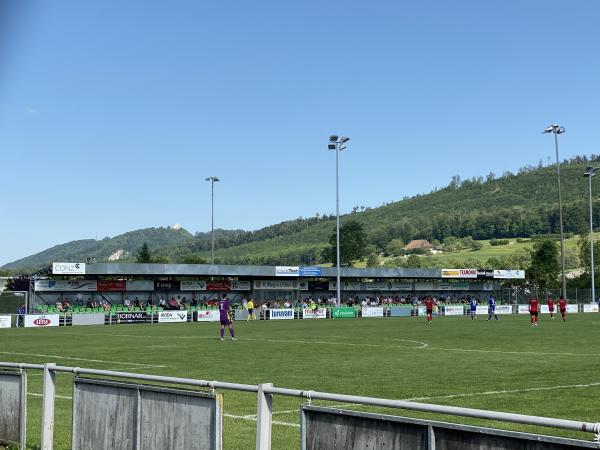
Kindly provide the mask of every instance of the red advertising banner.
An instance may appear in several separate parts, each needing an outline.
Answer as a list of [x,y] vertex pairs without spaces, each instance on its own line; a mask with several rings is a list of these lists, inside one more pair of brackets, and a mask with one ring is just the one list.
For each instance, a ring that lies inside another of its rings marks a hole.
[[117,281],[107,280],[100,280],[97,285],[98,291],[105,292],[118,292],[126,290],[126,281],[122,280]]
[[206,290],[209,291],[228,291],[231,289],[230,282],[228,281],[208,281],[206,286]]

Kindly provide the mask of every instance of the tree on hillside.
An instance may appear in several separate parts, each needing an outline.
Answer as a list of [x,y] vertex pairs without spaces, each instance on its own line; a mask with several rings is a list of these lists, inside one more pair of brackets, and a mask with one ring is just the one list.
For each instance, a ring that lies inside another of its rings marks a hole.
[[408,268],[420,268],[422,265],[422,261],[420,257],[416,255],[413,254],[408,257],[406,261],[405,267]]
[[381,263],[379,255],[375,253],[370,253],[368,256],[366,264],[367,267],[380,267]]
[[541,288],[546,289],[551,288],[556,286],[560,270],[559,257],[559,253],[557,245],[555,241],[549,239],[546,239],[535,242],[532,257],[531,264],[528,272],[529,278],[533,279]]
[[[341,258],[340,265],[345,266],[350,266],[353,260],[362,259],[365,255],[365,248],[367,244],[367,239],[362,225],[358,222],[353,220],[347,222],[340,227],[340,248]],[[329,238],[331,259],[334,265],[336,265],[336,232],[335,228]]]
[[183,263],[188,264],[207,264],[207,260],[198,255],[194,254],[190,254],[192,255],[186,255],[183,259]]
[[140,248],[137,253],[136,260],[137,263],[149,263],[153,262],[152,259],[152,255],[148,245],[145,241]]
[[403,240],[399,238],[394,238],[396,239],[393,239],[387,244],[386,249],[389,254],[393,256],[398,256],[404,254],[404,245],[405,245]]

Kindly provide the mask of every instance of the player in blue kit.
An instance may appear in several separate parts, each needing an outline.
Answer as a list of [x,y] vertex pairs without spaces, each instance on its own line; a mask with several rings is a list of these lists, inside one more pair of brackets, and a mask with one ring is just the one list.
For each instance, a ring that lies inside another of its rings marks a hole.
[[498,321],[498,317],[496,313],[496,303],[495,299],[492,294],[491,296],[490,294],[488,301],[488,321],[491,320],[492,315],[494,315],[496,321],[497,319]]
[[470,302],[470,315],[472,320],[474,320],[476,316],[477,306],[477,301],[475,297],[471,297]]
[[231,319],[231,306],[229,301],[227,297],[225,297],[219,301],[220,323],[220,340],[224,340],[224,330],[225,326],[228,326],[230,334],[232,340],[236,340],[234,336],[234,331]]

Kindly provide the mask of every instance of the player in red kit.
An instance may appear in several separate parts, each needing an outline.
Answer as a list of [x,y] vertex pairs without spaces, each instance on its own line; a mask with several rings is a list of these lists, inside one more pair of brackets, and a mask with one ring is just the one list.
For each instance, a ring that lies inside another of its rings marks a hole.
[[436,304],[433,298],[429,297],[427,297],[425,301],[426,312],[427,318],[427,323],[431,323],[432,319],[433,309],[434,305]]
[[554,318],[554,314],[555,306],[554,300],[550,297],[548,297],[547,304],[549,310],[550,316],[550,317],[553,321]]
[[529,309],[531,320],[531,326],[537,326],[538,324],[539,302],[537,298],[533,296],[530,300],[529,305]]
[[561,296],[558,303],[559,304],[559,308],[563,321],[566,322],[566,314],[567,300],[562,297],[564,296]]

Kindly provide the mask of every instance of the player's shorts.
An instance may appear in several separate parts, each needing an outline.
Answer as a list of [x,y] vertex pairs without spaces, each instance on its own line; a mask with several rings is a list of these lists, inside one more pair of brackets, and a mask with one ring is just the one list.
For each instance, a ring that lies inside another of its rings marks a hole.
[[231,325],[231,321],[228,319],[222,319],[221,318],[220,323],[223,326],[227,326]]
[[538,314],[538,311],[530,311],[530,315],[532,316],[536,316],[537,318]]
[[553,313],[555,309],[554,307],[550,308],[549,306],[549,312]]
[[476,313],[476,309],[472,309],[470,310],[471,314],[472,314]]
[[566,311],[566,309],[560,309],[561,314],[562,313],[565,313]]
[[251,315],[253,314],[253,309],[248,309],[248,314]]
[[426,312],[426,314],[431,315],[432,315],[433,311],[432,309],[427,309]]

